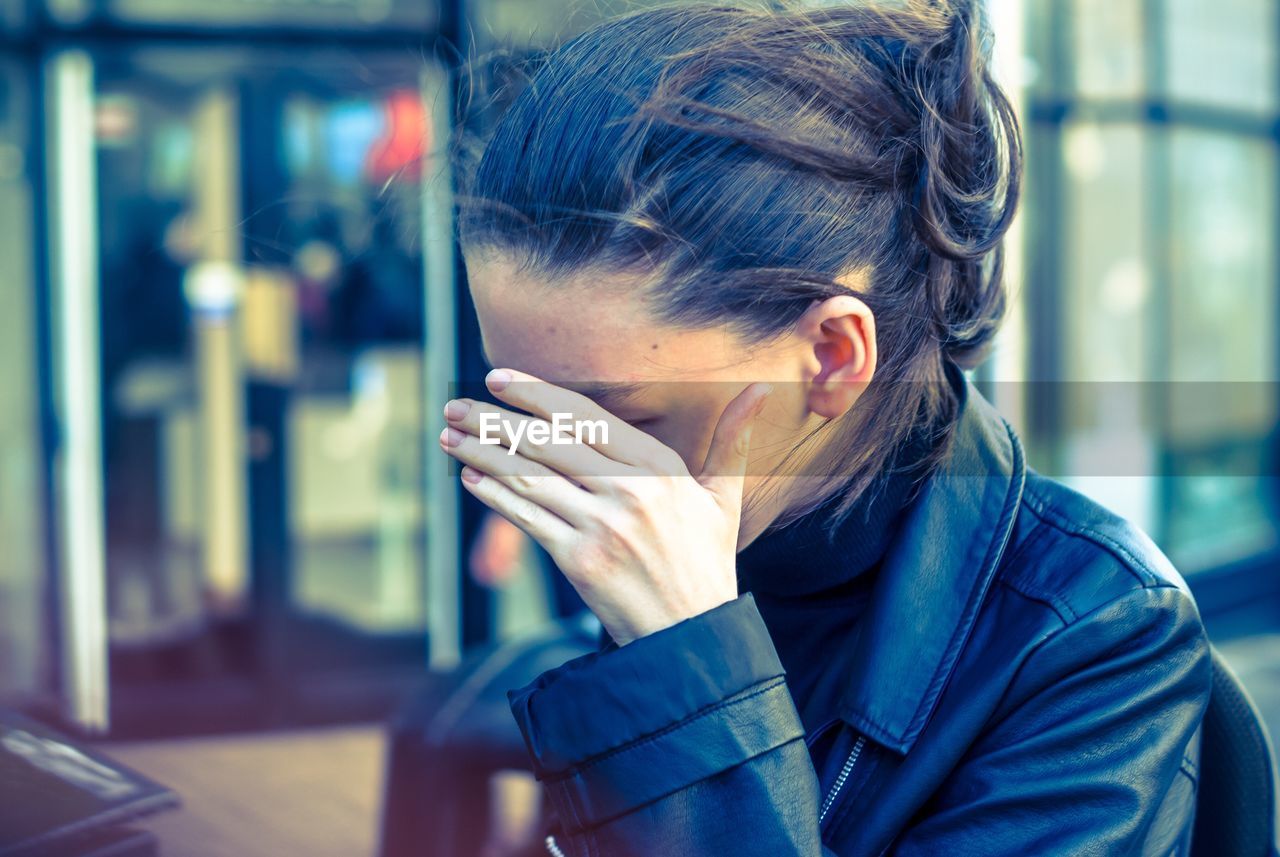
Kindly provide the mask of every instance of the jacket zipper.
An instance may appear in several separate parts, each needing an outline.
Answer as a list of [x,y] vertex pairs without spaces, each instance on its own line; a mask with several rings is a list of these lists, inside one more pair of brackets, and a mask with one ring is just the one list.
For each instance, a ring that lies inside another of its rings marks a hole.
[[[820,826],[841,792],[857,762],[865,745],[866,740],[865,736],[859,735],[831,789],[824,800],[821,809],[818,821]],[[567,857],[558,845],[554,836],[548,835],[545,840],[546,851],[553,857]]]
[[859,735],[830,791],[823,802],[818,820],[821,825],[843,788],[848,778],[860,756],[866,741],[865,736]]

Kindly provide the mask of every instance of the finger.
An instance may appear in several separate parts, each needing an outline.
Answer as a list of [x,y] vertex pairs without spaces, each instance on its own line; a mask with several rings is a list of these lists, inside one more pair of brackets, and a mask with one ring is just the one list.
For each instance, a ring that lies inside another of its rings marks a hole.
[[600,477],[624,476],[632,474],[633,468],[606,456],[588,444],[576,442],[570,435],[567,442],[534,443],[528,433],[529,423],[547,424],[541,418],[508,410],[493,404],[467,399],[456,399],[446,403],[445,416],[451,426],[483,440],[490,439],[500,442],[494,445],[504,452],[514,447],[519,455],[542,464],[591,490],[601,490]]
[[591,512],[596,499],[560,474],[519,454],[511,455],[505,447],[495,444],[481,444],[478,438],[450,427],[441,432],[440,441],[442,450],[459,461],[501,482],[513,491],[572,523],[579,523]]
[[591,446],[610,459],[635,466],[646,466],[665,460],[664,453],[668,451],[661,442],[604,409],[589,397],[522,372],[504,368],[492,370],[486,378],[488,389],[503,402],[549,421],[558,413],[591,423],[602,422],[607,426],[607,441],[602,440],[606,433],[598,432],[590,440]]
[[475,497],[540,543],[544,548],[553,553],[574,536],[574,529],[568,522],[526,497],[521,496],[497,479],[469,467],[464,467],[461,476],[462,485]]
[[749,386],[729,403],[717,424],[703,467],[698,479],[703,486],[717,495],[727,505],[741,505],[743,479],[747,468],[752,428],[772,389],[770,384],[756,383]]

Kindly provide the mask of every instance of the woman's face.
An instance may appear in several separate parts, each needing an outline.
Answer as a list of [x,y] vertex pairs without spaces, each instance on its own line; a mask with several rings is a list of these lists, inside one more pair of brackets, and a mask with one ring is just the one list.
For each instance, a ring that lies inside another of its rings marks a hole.
[[847,411],[874,370],[874,331],[869,311],[853,294],[816,303],[794,329],[766,343],[748,341],[728,327],[690,329],[656,321],[642,299],[650,286],[643,277],[584,273],[556,283],[538,280],[501,257],[469,257],[468,277],[479,320],[486,358],[492,367],[512,368],[584,393],[614,415],[650,434],[679,454],[693,475],[700,472],[718,419],[730,401],[752,382],[769,381],[775,388],[753,431],[747,491],[803,437],[821,422]]

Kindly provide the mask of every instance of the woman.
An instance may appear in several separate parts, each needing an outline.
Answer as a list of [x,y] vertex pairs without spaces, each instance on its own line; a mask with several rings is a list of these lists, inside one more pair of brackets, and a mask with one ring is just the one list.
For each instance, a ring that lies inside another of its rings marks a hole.
[[[801,12],[684,5],[632,14],[598,26],[552,53],[499,121],[464,193],[460,236],[498,404],[450,401],[441,440],[470,492],[543,544],[609,634],[603,650],[548,672],[509,698],[556,816],[547,850],[570,855],[1186,854],[1195,796],[1196,738],[1210,683],[1206,639],[1187,587],[1145,535],[1093,503],[1026,468],[1018,439],[959,371],[976,363],[1002,315],[1001,242],[1018,199],[1021,158],[1016,117],[988,71],[989,40],[975,2],[883,2]],[[526,418],[562,421],[555,437]]]

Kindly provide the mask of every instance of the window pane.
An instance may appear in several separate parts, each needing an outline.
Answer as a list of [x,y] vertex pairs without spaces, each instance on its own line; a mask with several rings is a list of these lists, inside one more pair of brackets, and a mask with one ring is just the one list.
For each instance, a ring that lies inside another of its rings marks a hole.
[[1276,104],[1276,77],[1277,5],[1271,0],[1168,0],[1165,6],[1165,34],[1167,49],[1167,95],[1174,99],[1256,110],[1273,110]]
[[1068,314],[1066,380],[1094,382],[1140,381],[1147,376],[1147,338],[1144,326],[1150,279],[1142,248],[1144,209],[1142,133],[1137,125],[1089,125],[1069,125],[1063,136],[1063,152],[1068,196],[1066,221],[1067,242],[1064,260],[1066,310]]
[[[1171,134],[1171,192],[1172,316],[1170,374],[1173,380],[1256,385],[1251,396],[1231,398],[1241,410],[1207,413],[1202,408],[1183,416],[1211,428],[1232,426],[1251,434],[1268,429],[1274,415],[1274,405],[1258,382],[1274,380],[1275,354],[1275,155],[1270,142],[1193,129],[1174,129]],[[1179,426],[1189,436],[1189,424]]]
[[[1061,87],[1061,81],[1054,80],[1054,44],[1058,35],[1053,25],[1054,20],[1052,7],[1047,3],[1030,3],[1023,6],[1025,68],[1023,72],[1027,89],[1032,94],[1051,94]],[[1002,38],[997,32],[997,39]]]
[[1080,0],[1067,6],[1071,18],[1076,89],[1083,95],[1097,97],[1117,97],[1136,96],[1143,91],[1143,66],[1144,60],[1142,3],[1131,0]]
[[1172,472],[1167,547],[1188,570],[1228,561],[1273,545],[1276,531],[1269,515],[1268,440],[1277,417],[1274,329],[1277,318],[1275,252],[1275,152],[1269,142],[1198,130],[1176,128],[1171,135],[1171,297],[1167,412]]
[[24,120],[30,113],[31,82],[20,61],[0,55],[0,100],[8,93],[7,111],[0,106],[0,261],[0,308],[0,425],[0,561],[0,699],[22,700],[42,689],[41,658],[47,655],[43,624],[44,564],[41,547],[44,530],[40,512],[40,445],[38,441],[34,296],[32,191],[27,179],[30,167],[24,162],[31,146],[30,129]]
[[1149,373],[1150,272],[1144,250],[1143,224],[1149,213],[1146,206],[1144,132],[1138,125],[1069,125],[1063,135],[1063,164],[1066,196],[1062,307],[1065,317],[1052,322],[1052,332],[1063,344],[1063,370],[1057,386],[1061,414],[1059,456],[1063,480],[1149,530],[1158,528],[1153,515],[1155,445],[1145,418],[1143,381]]
[[26,18],[24,3],[20,0],[0,0],[0,31],[11,33],[17,33],[25,26]]

